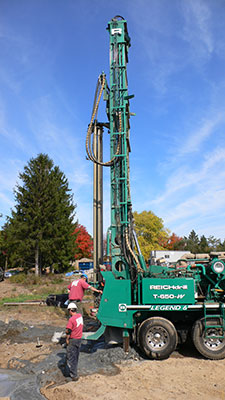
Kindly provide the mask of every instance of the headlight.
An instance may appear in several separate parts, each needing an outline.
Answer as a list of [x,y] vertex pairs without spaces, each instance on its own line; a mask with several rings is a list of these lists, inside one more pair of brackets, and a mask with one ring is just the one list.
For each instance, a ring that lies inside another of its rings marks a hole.
[[221,261],[216,261],[212,266],[213,273],[214,272],[218,274],[222,273],[224,272],[225,266],[223,262]]

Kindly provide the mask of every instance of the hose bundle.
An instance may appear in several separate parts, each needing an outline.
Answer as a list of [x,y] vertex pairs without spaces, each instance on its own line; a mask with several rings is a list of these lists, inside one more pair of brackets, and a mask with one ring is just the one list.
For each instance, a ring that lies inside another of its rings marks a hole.
[[[92,149],[91,140],[92,129],[94,120],[97,116],[98,109],[100,101],[104,88],[106,82],[104,73],[103,74],[99,76],[96,88],[93,109],[90,123],[88,127],[86,139],[86,151],[88,159],[95,163],[99,165],[106,166],[112,166],[118,155],[120,150],[120,140],[121,142],[120,136],[119,134],[119,139],[116,152],[113,158],[110,160],[106,162],[102,162],[96,159]],[[119,113],[119,132],[121,132],[122,124],[121,117],[121,113]]]

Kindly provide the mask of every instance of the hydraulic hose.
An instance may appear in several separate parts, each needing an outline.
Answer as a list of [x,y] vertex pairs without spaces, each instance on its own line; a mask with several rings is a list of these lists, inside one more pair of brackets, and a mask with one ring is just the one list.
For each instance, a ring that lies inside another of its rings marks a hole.
[[128,230],[126,227],[125,234],[126,244],[128,249],[133,257],[134,261],[135,260],[137,267],[138,272],[144,272],[135,253],[134,252],[131,247],[128,236]]
[[[120,149],[120,143],[121,139],[119,134],[119,138],[116,152],[114,156],[111,160],[106,162],[102,162],[98,161],[94,155],[92,150],[91,149],[91,136],[93,123],[94,119],[97,115],[97,113],[100,101],[105,84],[105,75],[103,74],[99,76],[96,88],[95,96],[92,114],[90,123],[88,129],[86,139],[86,151],[88,158],[89,159],[93,162],[99,165],[104,166],[109,166],[113,165],[113,164],[116,159]],[[121,113],[119,113],[119,131],[121,134],[122,126]],[[101,87],[99,91],[99,86],[101,83]],[[102,83],[101,80],[101,76],[102,78]]]

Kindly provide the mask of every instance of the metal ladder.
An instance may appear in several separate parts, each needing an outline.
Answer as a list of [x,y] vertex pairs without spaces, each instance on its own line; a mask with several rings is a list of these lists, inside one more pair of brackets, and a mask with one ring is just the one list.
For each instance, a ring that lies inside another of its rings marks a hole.
[[[220,304],[219,311],[217,314],[209,314],[207,308],[207,304],[212,304],[210,303],[204,303],[204,322],[205,322],[204,326],[205,334],[205,338],[216,339],[224,339],[225,323],[225,318],[224,307],[223,303],[218,303]],[[221,329],[222,335],[207,335],[207,331],[209,328],[216,329]],[[208,322],[213,319],[218,319],[220,323],[216,325]],[[222,320],[222,325],[221,323]]]

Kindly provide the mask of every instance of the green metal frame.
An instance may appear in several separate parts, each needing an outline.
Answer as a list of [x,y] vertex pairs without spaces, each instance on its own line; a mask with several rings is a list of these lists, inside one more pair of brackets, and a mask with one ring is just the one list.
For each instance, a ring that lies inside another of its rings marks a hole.
[[106,327],[107,326],[101,325],[96,332],[83,332],[82,337],[82,339],[89,340],[93,340],[93,341],[97,340],[104,334]]
[[111,246],[112,270],[116,276],[120,277],[129,278],[129,266],[123,254],[121,243],[125,241],[125,231],[130,223],[129,209],[131,208],[131,202],[129,190],[129,153],[130,149],[129,140],[129,130],[130,126],[129,121],[130,114],[129,107],[129,98],[133,96],[128,96],[127,72],[128,52],[130,41],[127,30],[127,24],[125,20],[115,17],[109,22],[108,27],[110,38],[110,80],[109,103],[110,143],[111,159],[115,159],[111,169]]
[[[220,302],[220,306],[219,309],[216,314],[209,313],[206,306],[211,303],[204,302],[204,324],[205,338],[214,339],[224,339],[225,324],[224,305],[224,304]],[[211,328],[216,330],[219,329],[221,330],[221,334],[209,335],[207,334],[207,330]],[[212,320],[217,320],[222,321],[222,325],[221,323],[217,324],[207,322],[209,321],[214,321]]]

